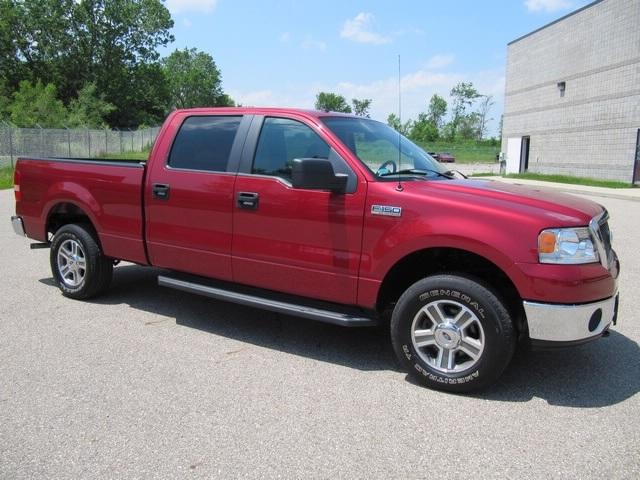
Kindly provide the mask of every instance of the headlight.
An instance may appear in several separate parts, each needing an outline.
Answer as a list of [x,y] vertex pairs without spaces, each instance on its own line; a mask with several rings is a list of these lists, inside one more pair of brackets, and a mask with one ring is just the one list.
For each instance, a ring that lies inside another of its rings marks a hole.
[[539,233],[538,242],[539,263],[562,264],[577,264],[594,263],[599,261],[599,256],[594,244],[589,228],[585,227],[575,228],[547,229]]

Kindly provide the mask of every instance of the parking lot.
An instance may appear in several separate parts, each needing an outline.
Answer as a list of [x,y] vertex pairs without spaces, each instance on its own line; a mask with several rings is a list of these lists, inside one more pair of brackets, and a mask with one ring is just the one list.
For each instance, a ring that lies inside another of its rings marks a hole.
[[412,383],[395,365],[388,337],[377,330],[351,330],[210,300],[155,286],[158,271],[124,264],[116,268],[110,293],[89,303],[64,299],[52,281],[47,250],[29,250],[29,242],[14,235],[8,220],[13,211],[13,193],[0,190],[0,265],[2,288],[0,307],[0,478],[234,478],[426,478],[476,477],[481,478],[640,478],[640,313],[636,303],[640,274],[640,202],[613,198],[590,197],[609,208],[615,248],[621,260],[619,324],[606,339],[564,351],[520,353],[495,387],[471,396],[459,396],[427,390]]

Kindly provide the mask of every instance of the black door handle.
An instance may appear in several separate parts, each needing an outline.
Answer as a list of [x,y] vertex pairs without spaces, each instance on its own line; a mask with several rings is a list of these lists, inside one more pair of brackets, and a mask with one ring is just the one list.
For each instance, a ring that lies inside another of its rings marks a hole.
[[152,191],[152,197],[156,199],[163,200],[168,200],[169,197],[170,187],[168,184],[153,184]]
[[239,192],[237,195],[237,204],[238,208],[247,209],[258,209],[258,203],[259,197],[258,193],[248,192]]

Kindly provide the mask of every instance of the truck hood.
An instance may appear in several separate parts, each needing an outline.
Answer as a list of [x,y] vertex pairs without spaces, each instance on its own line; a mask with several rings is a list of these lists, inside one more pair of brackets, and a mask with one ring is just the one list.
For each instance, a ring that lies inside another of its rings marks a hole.
[[[585,225],[595,216],[602,212],[603,207],[592,201],[544,187],[534,187],[491,180],[468,180],[433,181],[428,182],[431,191],[438,190],[444,195],[448,192],[455,194],[471,195],[504,204],[502,208],[515,209],[518,205],[537,210],[545,216],[553,218],[569,225]],[[423,182],[410,182],[416,185]]]

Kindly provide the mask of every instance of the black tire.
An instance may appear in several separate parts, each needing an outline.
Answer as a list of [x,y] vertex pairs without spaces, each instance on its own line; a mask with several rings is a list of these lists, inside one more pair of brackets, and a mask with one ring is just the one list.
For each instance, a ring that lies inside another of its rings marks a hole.
[[[69,224],[60,228],[55,234],[51,244],[50,259],[52,274],[63,295],[75,299],[84,300],[95,296],[107,290],[112,279],[113,265],[113,260],[103,255],[100,247],[89,226],[74,224]],[[77,255],[70,255],[75,246]]]
[[[447,274],[428,277],[417,282],[406,290],[395,305],[391,321],[391,337],[394,350],[400,363],[418,383],[434,389],[462,393],[482,388],[492,383],[501,375],[513,356],[516,343],[516,334],[508,310],[496,294],[479,280],[464,276]],[[449,319],[438,323],[432,318]],[[451,321],[458,315],[458,325]]]

